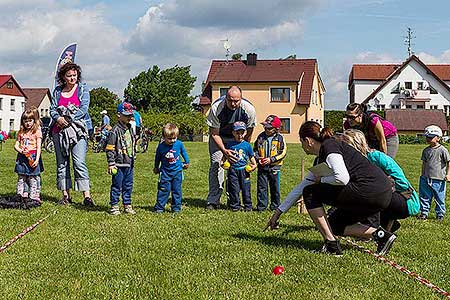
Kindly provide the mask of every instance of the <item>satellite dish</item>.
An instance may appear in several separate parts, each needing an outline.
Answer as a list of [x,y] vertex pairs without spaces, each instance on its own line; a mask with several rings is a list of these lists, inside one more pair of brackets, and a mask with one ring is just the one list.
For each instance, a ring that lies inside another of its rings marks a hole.
[[368,102],[368,109],[370,110],[374,110],[376,108],[377,102],[375,99],[370,99]]
[[231,47],[231,43],[227,40],[229,39],[226,39],[223,44],[223,46],[225,50],[229,50]]

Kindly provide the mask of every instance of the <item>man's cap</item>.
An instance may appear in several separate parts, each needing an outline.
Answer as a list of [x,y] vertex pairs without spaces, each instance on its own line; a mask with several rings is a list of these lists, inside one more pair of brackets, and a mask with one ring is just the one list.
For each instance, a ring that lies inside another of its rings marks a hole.
[[99,113],[101,114],[107,114],[107,112],[108,111],[104,110]]
[[265,120],[265,121],[261,123],[265,128],[273,128],[280,129],[281,125],[281,120],[275,115],[269,115]]
[[122,102],[118,105],[117,110],[117,112],[124,115],[133,115],[134,108],[132,104],[128,102]]
[[430,125],[425,128],[424,135],[429,138],[432,138],[436,136],[440,137],[444,136],[443,135],[441,128],[435,125]]
[[247,127],[245,123],[241,121],[238,121],[233,123],[233,131],[244,130],[248,129],[247,128]]

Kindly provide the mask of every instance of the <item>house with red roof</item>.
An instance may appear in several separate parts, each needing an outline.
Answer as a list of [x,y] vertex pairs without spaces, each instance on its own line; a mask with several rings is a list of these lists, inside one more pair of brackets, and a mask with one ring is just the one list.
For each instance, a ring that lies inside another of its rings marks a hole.
[[25,104],[26,96],[23,90],[17,82],[12,75],[0,75],[0,130],[9,131],[15,130],[15,131],[19,130],[20,126],[20,119],[23,112],[25,108]]
[[[199,102],[204,113],[208,113],[212,102],[226,94],[229,87],[233,85],[239,86],[242,90],[243,97],[251,102],[256,110],[258,123],[262,122],[269,114],[276,114],[282,121],[281,132],[288,143],[299,143],[298,130],[302,123],[308,120],[313,120],[323,124],[324,116],[324,100],[325,88],[319,74],[317,59],[258,60],[256,53],[249,53],[246,60],[213,60]],[[256,129],[255,133],[263,130],[262,126]],[[255,140],[257,134],[252,136]]]
[[40,117],[49,117],[49,111],[50,107],[51,95],[49,88],[22,88],[27,98],[25,106],[26,110],[27,109],[33,106],[37,108],[40,114]]
[[[386,119],[390,121],[396,126],[400,133],[421,133],[426,126],[432,124],[444,126],[443,131],[447,130],[446,122],[442,122],[450,113],[450,65],[445,65],[424,64],[417,56],[413,55],[401,64],[354,64],[350,73],[348,86],[350,98],[350,103],[366,103],[372,110],[394,110],[386,114]],[[413,122],[414,118],[420,118],[421,122]]]

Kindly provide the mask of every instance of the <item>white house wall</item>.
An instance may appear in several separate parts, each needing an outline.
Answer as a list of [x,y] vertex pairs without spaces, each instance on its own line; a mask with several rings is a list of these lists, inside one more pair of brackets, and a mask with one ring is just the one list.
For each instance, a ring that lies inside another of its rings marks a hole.
[[369,95],[377,88],[378,88],[382,81],[369,81],[365,80],[363,81],[359,80],[355,80],[354,83],[354,90],[355,94],[354,98],[354,102],[359,103],[363,102],[367,97]]
[[[20,126],[20,119],[24,109],[25,103],[25,98],[20,96],[16,96],[4,95],[0,94],[2,101],[0,112],[0,118],[1,120],[0,125],[0,129],[8,132],[11,130],[15,130],[15,131],[19,130]],[[15,111],[11,111],[11,99],[15,100],[14,108],[15,106]],[[10,128],[10,120],[14,119],[14,124],[13,128]]]

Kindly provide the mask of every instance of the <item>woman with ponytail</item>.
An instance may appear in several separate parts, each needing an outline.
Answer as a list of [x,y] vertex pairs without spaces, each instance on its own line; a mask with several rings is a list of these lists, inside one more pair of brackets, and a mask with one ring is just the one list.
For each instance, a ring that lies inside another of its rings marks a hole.
[[[330,169],[329,175],[317,176],[310,171],[302,182],[291,191],[283,202],[276,210],[266,226],[272,229],[277,228],[280,215],[288,210],[302,195],[309,214],[325,241],[322,252],[334,255],[342,255],[342,250],[336,236],[353,236],[367,238],[373,238],[377,244],[377,252],[383,255],[387,253],[396,237],[395,235],[379,227],[379,213],[388,206],[392,193],[390,181],[381,169],[373,165],[359,152],[344,142],[332,138],[332,131],[328,128],[321,129],[320,124],[309,120],[300,127],[299,134],[302,147],[306,154],[316,155],[314,165],[325,163]],[[337,208],[328,218],[323,207],[324,203]]]
[[367,111],[367,106],[363,103],[350,103],[346,109],[346,120],[344,123],[344,129],[348,129],[352,128],[361,130],[365,136],[370,148],[378,150],[393,158],[396,156],[398,149],[399,141],[396,127],[391,123],[375,113]]

